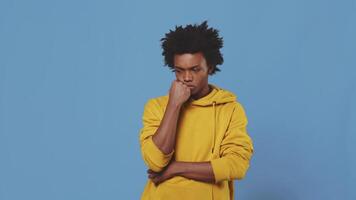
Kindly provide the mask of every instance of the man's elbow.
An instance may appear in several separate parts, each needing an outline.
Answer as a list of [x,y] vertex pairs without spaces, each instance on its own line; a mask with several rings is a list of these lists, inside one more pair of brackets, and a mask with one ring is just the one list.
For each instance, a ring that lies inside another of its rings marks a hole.
[[165,168],[161,167],[158,167],[153,165],[149,165],[149,169],[150,169],[155,172],[159,173],[160,172]]
[[156,172],[159,172],[163,170],[169,163],[172,157],[173,157],[174,151],[168,154],[164,154],[154,143],[152,140],[152,136],[146,140],[146,141],[142,143],[141,148],[142,156],[144,161],[148,167],[152,170]]
[[236,173],[234,175],[232,178],[234,179],[241,180],[245,178],[247,171],[247,169],[245,170],[246,169],[242,169],[240,170]]
[[169,162],[166,160],[156,160],[148,155],[147,154],[145,155],[144,153],[143,158],[143,159],[145,163],[148,168],[155,172],[159,172],[163,170],[168,164]]
[[249,167],[249,159],[245,159],[242,157],[238,155],[234,154],[231,154],[211,161],[215,177],[215,182],[219,182],[222,181],[227,180],[231,181],[236,179],[239,180],[243,179],[246,175],[247,171]]
[[249,161],[248,161],[241,159],[236,159],[235,161],[234,159],[233,166],[232,165],[231,170],[230,179],[235,180],[235,179],[240,180],[244,179],[246,175],[249,168]]

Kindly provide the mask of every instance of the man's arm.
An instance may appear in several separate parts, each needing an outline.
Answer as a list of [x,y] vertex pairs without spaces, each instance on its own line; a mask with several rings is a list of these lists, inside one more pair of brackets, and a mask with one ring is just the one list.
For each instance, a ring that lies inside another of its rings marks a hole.
[[179,117],[180,109],[182,105],[180,104],[176,104],[169,102],[168,102],[166,110],[161,123],[155,134],[153,135],[152,139],[153,141],[161,151],[165,154],[169,154],[173,152],[174,150],[176,136],[176,132],[177,122]]
[[173,155],[174,151],[176,136],[176,130],[181,108],[190,95],[190,89],[178,80],[174,80],[171,87],[169,97],[164,114],[162,117],[160,105],[155,100],[150,100],[145,106],[143,117],[143,127],[141,131],[140,137],[141,151],[145,162],[149,168],[156,172],[160,171],[167,166]]
[[149,175],[148,177],[157,185],[175,176],[182,176],[186,178],[193,179],[199,181],[210,183],[215,183],[215,178],[212,167],[210,161],[202,162],[190,162],[172,161],[167,167],[166,169],[161,172],[155,172],[151,170],[147,171]]
[[207,162],[176,162],[176,175],[185,177],[191,179],[204,182],[213,183],[215,182],[215,179],[212,167],[210,161],[205,161]]
[[179,114],[180,106],[175,104],[167,104],[166,110],[163,116],[163,118],[158,103],[154,100],[150,100],[146,103],[143,115],[143,127],[140,132],[140,143],[143,159],[147,166],[154,171],[157,172],[161,171],[170,161],[173,155],[175,142],[176,128]]

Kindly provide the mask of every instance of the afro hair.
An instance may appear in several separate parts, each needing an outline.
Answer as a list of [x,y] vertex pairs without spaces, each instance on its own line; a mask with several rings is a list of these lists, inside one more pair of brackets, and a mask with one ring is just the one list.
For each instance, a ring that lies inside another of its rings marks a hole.
[[219,30],[211,28],[208,28],[207,19],[199,25],[196,24],[192,25],[191,24],[187,25],[183,28],[182,26],[176,26],[174,31],[170,30],[169,33],[166,33],[164,38],[161,38],[161,45],[163,50],[162,54],[164,57],[164,62],[165,66],[168,66],[173,69],[174,67],[174,55],[176,54],[193,53],[202,52],[209,68],[212,68],[210,75],[217,73],[215,72],[221,70],[216,66],[222,64],[224,60],[220,50],[223,46],[223,38],[218,35]]

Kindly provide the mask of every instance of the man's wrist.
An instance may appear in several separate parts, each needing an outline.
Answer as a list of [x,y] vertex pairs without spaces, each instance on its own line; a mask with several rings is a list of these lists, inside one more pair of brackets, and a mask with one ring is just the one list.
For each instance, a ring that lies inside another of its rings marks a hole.
[[173,175],[176,176],[182,175],[185,171],[184,164],[182,162],[178,162],[176,161],[175,160],[174,165]]
[[182,106],[183,104],[170,101],[169,100],[167,104],[168,106],[166,107],[175,108],[173,109],[178,109],[179,110]]

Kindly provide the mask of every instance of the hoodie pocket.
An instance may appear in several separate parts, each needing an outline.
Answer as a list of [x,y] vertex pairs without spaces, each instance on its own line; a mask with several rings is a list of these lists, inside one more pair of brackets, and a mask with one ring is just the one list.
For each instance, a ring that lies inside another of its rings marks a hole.
[[191,180],[181,176],[176,176],[172,178],[167,180],[161,184],[169,185],[173,185],[179,187],[185,186],[189,185],[189,182],[193,181]]
[[211,185],[209,184],[184,178],[185,177],[181,177],[177,178],[178,176],[161,183],[158,187],[155,193],[155,200],[201,200],[199,199],[206,200],[210,200],[212,197]]

